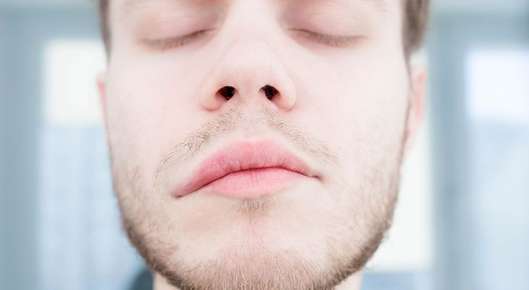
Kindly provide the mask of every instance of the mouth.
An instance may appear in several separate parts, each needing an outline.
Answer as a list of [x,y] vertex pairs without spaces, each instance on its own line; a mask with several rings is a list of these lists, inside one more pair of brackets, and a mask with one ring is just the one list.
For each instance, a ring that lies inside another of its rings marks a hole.
[[216,152],[202,162],[181,187],[173,193],[178,198],[183,197],[198,191],[204,191],[208,193],[241,199],[256,198],[268,194],[272,194],[281,190],[298,181],[309,178],[318,178],[318,176],[304,161],[275,142],[268,141],[250,142],[236,142]]

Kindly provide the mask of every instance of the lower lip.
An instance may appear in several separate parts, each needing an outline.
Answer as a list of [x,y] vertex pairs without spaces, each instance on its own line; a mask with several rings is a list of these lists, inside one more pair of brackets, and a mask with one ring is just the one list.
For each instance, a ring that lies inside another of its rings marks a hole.
[[275,193],[285,188],[292,183],[305,176],[302,174],[282,168],[264,168],[262,169],[254,169],[235,172],[227,175],[212,182],[203,188],[207,192],[224,196],[243,199],[254,198]]

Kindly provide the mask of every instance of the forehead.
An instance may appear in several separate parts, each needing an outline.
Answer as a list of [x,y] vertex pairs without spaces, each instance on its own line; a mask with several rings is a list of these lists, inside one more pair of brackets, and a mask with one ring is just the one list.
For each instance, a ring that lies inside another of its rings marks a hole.
[[[113,0],[111,3],[114,9],[122,13],[126,14],[148,4],[152,4],[156,2],[163,2],[184,5],[212,5],[227,4],[236,0]],[[380,12],[386,11],[389,5],[393,2],[400,2],[400,0],[329,0],[261,0],[264,1],[269,1],[278,4],[292,3],[293,4],[300,4],[300,5],[317,2],[324,4],[330,2],[336,2],[344,4],[364,4]]]

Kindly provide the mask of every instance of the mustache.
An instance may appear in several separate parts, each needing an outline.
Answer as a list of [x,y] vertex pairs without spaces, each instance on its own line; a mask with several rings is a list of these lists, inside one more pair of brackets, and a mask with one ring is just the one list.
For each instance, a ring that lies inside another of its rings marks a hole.
[[298,149],[317,161],[327,164],[338,164],[338,158],[323,141],[319,140],[295,126],[291,124],[289,124],[270,108],[262,107],[256,112],[244,112],[239,106],[221,114],[214,119],[209,121],[175,145],[167,152],[162,157],[157,167],[155,179],[169,168],[180,163],[191,159],[209,145],[220,139],[225,135],[238,130],[245,132],[254,132],[257,130],[263,130],[272,131],[283,137]]

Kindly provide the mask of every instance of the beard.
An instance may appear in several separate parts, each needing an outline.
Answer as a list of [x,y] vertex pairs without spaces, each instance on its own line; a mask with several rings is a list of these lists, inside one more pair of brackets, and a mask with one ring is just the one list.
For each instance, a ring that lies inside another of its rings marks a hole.
[[[263,110],[260,118],[253,118],[236,111],[229,112],[209,123],[161,156],[158,167],[150,175],[125,153],[116,150],[119,144],[109,143],[112,160],[113,186],[117,194],[124,228],[130,240],[152,270],[163,277],[171,285],[182,290],[223,289],[227,290],[310,289],[318,290],[333,289],[350,276],[361,270],[377,250],[391,224],[398,193],[403,150],[407,135],[403,129],[399,140],[391,140],[372,152],[377,152],[358,164],[363,169],[349,174],[336,165],[339,160],[324,143],[287,124],[272,114]],[[184,201],[168,197],[165,187],[178,172],[178,167],[198,154],[211,142],[234,130],[254,129],[259,123],[278,132],[308,156],[327,165],[329,175],[321,187],[299,186],[291,190],[253,199],[239,200],[193,194]]]

